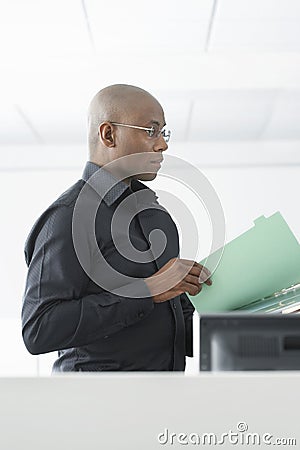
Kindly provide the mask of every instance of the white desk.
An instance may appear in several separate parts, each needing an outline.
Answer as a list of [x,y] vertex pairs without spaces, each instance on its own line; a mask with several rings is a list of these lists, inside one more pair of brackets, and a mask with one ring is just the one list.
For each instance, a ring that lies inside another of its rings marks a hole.
[[[236,373],[202,374],[195,376],[186,376],[179,374],[92,374],[84,373],[71,375],[65,374],[49,377],[31,378],[0,378],[0,450],[111,450],[139,450],[202,448],[238,449],[245,448],[274,448],[275,444],[258,446],[230,444],[228,440],[222,445],[194,445],[189,441],[196,442],[196,436],[189,433],[196,433],[204,440],[203,433],[214,433],[220,443],[222,434],[231,431],[238,434],[238,439],[245,433],[272,434],[274,438],[296,438],[297,446],[284,445],[284,448],[300,448],[299,410],[300,398],[300,372],[248,373]],[[247,422],[247,432],[237,432],[238,422]],[[166,429],[168,429],[168,443],[162,445],[166,440]],[[161,437],[161,444],[158,440],[159,433],[165,433]],[[170,433],[176,433],[176,437],[170,438]],[[187,437],[182,436],[178,438],[179,433],[185,433]],[[180,441],[189,443],[180,445]]]

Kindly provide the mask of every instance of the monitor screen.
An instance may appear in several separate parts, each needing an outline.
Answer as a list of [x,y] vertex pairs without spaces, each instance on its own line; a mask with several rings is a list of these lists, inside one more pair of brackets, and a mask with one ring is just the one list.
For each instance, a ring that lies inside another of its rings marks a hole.
[[224,313],[222,314],[200,314],[200,371],[235,371],[268,370],[300,370],[300,314],[285,315],[236,313]]

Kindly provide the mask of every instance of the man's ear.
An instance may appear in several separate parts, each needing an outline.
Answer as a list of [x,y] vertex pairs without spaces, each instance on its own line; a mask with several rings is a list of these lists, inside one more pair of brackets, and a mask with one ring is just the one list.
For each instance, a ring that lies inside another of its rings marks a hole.
[[108,122],[104,122],[100,124],[98,128],[98,132],[99,138],[101,141],[105,146],[110,148],[115,146],[115,139],[113,126]]

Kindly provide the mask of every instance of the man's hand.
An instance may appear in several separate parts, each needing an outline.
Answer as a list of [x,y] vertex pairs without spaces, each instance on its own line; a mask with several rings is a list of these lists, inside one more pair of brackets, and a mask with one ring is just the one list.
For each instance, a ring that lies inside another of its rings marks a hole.
[[[202,284],[205,283],[210,286],[212,282],[210,279],[211,274],[209,270],[200,264],[194,261],[185,259],[172,258],[158,271],[150,277],[144,280],[151,293],[153,293],[152,297],[154,302],[158,303],[167,301],[185,292],[186,292],[193,296],[198,294],[202,288]],[[158,274],[162,277],[157,278]],[[163,288],[168,285],[167,289]],[[165,277],[161,274],[165,273]]]

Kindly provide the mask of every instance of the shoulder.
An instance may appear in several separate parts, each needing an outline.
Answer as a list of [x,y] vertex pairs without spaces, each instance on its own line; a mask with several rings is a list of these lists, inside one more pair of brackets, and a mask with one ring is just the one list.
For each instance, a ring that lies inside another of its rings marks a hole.
[[70,187],[59,196],[47,209],[47,210],[52,209],[59,206],[65,206],[70,207],[74,206],[74,205],[79,194],[82,188],[85,184],[84,180],[80,179],[75,184]]
[[64,192],[51,204],[48,207],[35,222],[30,231],[25,243],[25,250],[26,260],[30,258],[34,249],[37,240],[39,236],[43,236],[43,240],[47,234],[57,235],[58,233],[62,234],[70,234],[72,221],[73,209],[79,194],[85,182],[83,180],[79,180]]
[[47,208],[36,221],[33,226],[32,230],[38,228],[44,224],[49,218],[55,216],[65,218],[72,215],[72,211],[73,209],[79,194],[82,188],[85,183],[83,180],[80,180],[73,185],[64,192],[51,204]]

